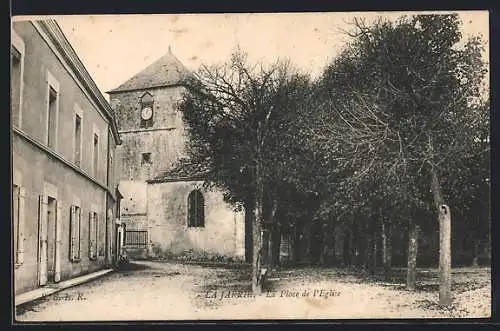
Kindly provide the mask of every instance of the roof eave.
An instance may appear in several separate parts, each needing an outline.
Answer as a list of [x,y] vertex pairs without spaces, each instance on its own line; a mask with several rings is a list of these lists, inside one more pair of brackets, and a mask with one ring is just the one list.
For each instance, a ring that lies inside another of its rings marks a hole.
[[59,26],[56,20],[52,19],[48,19],[46,20],[39,20],[31,23],[34,25],[39,24],[52,40],[59,50],[60,54],[63,56],[74,73],[78,78],[91,97],[92,99],[109,122],[118,145],[121,142],[113,115],[113,110],[100,91],[70,43]]
[[159,183],[176,182],[197,181],[203,181],[206,179],[202,176],[164,176],[166,177],[159,178],[155,178],[147,180],[145,181],[148,183]]
[[118,88],[105,92],[110,95],[114,94],[126,92],[138,91],[148,89],[154,89],[166,87],[175,87],[179,86],[188,87],[186,83],[187,82],[177,82],[179,83],[162,84],[145,87],[130,88],[120,89],[122,88]]

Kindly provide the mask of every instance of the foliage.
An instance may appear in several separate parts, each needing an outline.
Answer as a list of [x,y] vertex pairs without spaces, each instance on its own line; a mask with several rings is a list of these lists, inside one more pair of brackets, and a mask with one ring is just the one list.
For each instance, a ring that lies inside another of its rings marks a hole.
[[[206,175],[207,183],[223,190],[227,201],[238,207],[259,201],[259,183],[261,183],[265,209],[273,210],[273,202],[277,202],[280,225],[321,222],[330,229],[343,224],[354,231],[366,231],[366,227],[382,221],[403,229],[413,220],[431,237],[436,228],[436,204],[447,203],[452,209],[454,229],[469,231],[476,237],[484,238],[489,229],[489,152],[489,105],[484,90],[487,70],[482,55],[484,44],[478,35],[463,39],[457,14],[404,16],[395,21],[380,19],[371,24],[356,18],[350,41],[316,81],[297,71],[289,61],[279,60],[269,66],[249,64],[245,54],[238,49],[226,63],[202,67],[180,106],[188,126],[189,154],[183,162],[193,164]],[[273,212],[265,212],[266,217],[272,217]],[[333,234],[328,229],[324,236]]]
[[283,182],[294,182],[297,176],[289,171],[296,164],[303,164],[296,159],[294,134],[296,129],[294,123],[299,116],[301,109],[297,107],[309,88],[309,78],[297,72],[288,61],[280,60],[267,67],[249,64],[244,53],[237,49],[227,63],[202,68],[197,76],[198,80],[192,81],[180,107],[189,126],[188,133],[189,139],[188,158],[182,161],[196,164],[206,170],[207,183],[221,188],[225,193],[226,199],[236,205],[245,203],[254,198],[256,190],[255,181],[257,163],[259,159],[262,163],[264,181],[269,189]]
[[450,196],[467,192],[465,186],[470,184],[468,176],[477,165],[476,153],[485,157],[488,146],[478,146],[479,134],[484,138],[486,109],[480,89],[487,70],[481,56],[483,45],[479,37],[472,37],[461,44],[460,22],[456,15],[417,15],[409,17],[404,16],[395,22],[380,20],[369,26],[363,20],[355,20],[355,30],[349,33],[353,40],[328,67],[316,85],[313,105],[317,110],[310,119],[309,148],[324,156],[327,169],[335,168],[334,176],[323,176],[314,179],[336,188],[331,192],[332,203],[325,202],[322,214],[340,216],[344,207],[348,211],[354,209],[375,216],[380,208],[397,212],[388,216],[399,220],[415,216],[415,209],[427,215],[433,208],[433,196],[429,195],[431,184],[431,169],[435,170],[445,187],[444,198],[452,203],[458,200]]

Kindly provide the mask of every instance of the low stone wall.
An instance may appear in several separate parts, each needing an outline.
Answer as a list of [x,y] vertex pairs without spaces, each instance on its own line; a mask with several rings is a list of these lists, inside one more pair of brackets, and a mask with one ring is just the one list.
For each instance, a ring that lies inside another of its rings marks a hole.
[[148,255],[147,248],[143,248],[131,247],[124,246],[124,250],[128,259],[143,260],[144,260],[148,259]]
[[213,262],[230,263],[234,262],[243,263],[245,258],[225,255],[214,252],[197,250],[193,249],[189,249],[176,254],[169,252],[165,252],[157,253],[150,259],[161,260],[167,260],[183,262]]

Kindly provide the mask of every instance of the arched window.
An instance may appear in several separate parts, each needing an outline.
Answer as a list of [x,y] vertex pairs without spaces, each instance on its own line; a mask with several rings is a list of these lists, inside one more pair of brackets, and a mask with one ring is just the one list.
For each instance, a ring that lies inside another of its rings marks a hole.
[[188,227],[204,227],[205,220],[204,219],[204,198],[202,194],[199,190],[193,190],[188,197]]
[[154,102],[153,96],[148,92],[147,92],[142,95],[142,96],[140,100],[140,107],[141,111],[140,114],[141,118],[141,122],[140,124],[141,128],[148,128],[153,126],[153,122]]

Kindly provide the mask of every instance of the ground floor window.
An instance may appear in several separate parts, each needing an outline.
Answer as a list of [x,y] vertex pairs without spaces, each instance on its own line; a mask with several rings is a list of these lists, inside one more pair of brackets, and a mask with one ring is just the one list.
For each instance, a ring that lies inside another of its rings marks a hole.
[[89,258],[91,259],[95,259],[97,258],[98,236],[98,214],[95,212],[90,212],[89,217]]
[[80,243],[81,231],[80,227],[81,223],[81,207],[73,205],[70,212],[70,230],[71,234],[70,249],[70,261],[79,261],[81,256],[80,255],[80,250],[81,246]]
[[13,228],[14,250],[14,260],[17,265],[23,264],[24,258],[24,188],[17,185],[13,185],[12,196],[12,214]]

